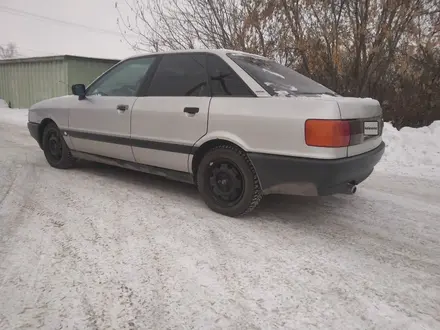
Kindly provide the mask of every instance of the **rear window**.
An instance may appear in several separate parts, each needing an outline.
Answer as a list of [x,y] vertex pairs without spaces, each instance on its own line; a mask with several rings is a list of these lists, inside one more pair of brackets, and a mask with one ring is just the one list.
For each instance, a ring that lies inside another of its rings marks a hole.
[[336,95],[336,93],[328,88],[301,74],[272,60],[267,59],[262,57],[258,57],[244,54],[234,53],[228,53],[228,57],[232,59],[236,63],[264,88],[269,93],[272,95],[288,95],[309,94],[313,95],[320,94]]

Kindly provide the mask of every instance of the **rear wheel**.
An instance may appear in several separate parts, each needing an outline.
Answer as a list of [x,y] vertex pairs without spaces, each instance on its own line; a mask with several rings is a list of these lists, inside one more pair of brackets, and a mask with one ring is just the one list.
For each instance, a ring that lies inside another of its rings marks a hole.
[[235,217],[246,214],[251,211],[258,205],[262,198],[262,193],[256,172],[245,152],[237,147],[226,145],[221,145],[207,152],[201,161],[198,168],[197,175],[197,186],[206,204],[214,211],[224,215]]
[[70,150],[64,140],[59,129],[56,124],[52,122],[46,125],[44,129],[43,134],[42,141],[43,149],[46,159],[51,166],[57,168],[61,169],[65,169],[73,167],[75,160],[71,154]]

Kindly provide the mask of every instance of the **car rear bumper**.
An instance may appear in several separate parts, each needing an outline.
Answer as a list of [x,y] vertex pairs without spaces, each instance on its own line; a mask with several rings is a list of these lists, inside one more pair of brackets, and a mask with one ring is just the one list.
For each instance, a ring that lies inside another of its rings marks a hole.
[[31,136],[39,143],[40,143],[39,138],[39,125],[38,123],[28,122],[27,125],[29,131]]
[[281,194],[314,196],[321,195],[329,195],[346,192],[349,185],[357,185],[369,177],[373,170],[375,165],[379,162],[385,151],[385,144],[383,141],[378,147],[366,153],[351,157],[333,160],[325,160],[291,157],[252,153],[248,155],[253,163],[259,177],[264,194]]

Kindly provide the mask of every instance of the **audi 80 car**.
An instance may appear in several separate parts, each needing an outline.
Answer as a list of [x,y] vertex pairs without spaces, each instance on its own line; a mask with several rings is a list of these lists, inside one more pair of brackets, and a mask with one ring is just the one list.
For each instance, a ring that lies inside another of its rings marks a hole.
[[157,53],[133,57],[121,61],[100,76],[88,86],[77,84],[72,86],[72,94],[42,101],[29,108],[28,127],[31,135],[36,139],[50,166],[60,169],[70,168],[80,159],[110,164],[195,184],[208,207],[216,212],[230,216],[239,216],[252,211],[266,194],[281,194],[319,196],[341,193],[353,194],[358,184],[368,178],[384,153],[382,109],[378,101],[366,98],[342,97],[324,86],[293,70],[265,57],[231,50],[191,50]]

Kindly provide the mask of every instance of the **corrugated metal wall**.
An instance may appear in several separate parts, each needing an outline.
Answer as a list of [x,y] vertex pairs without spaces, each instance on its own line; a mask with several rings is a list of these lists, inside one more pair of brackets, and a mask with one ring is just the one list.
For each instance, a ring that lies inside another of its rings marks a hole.
[[55,57],[19,59],[0,61],[0,98],[12,103],[12,107],[17,108],[28,108],[33,104],[45,99],[71,94],[71,85],[78,83],[84,83],[86,86],[105,71],[118,62],[117,60],[98,59],[69,56],[53,56]]
[[31,105],[42,100],[49,98],[67,94],[68,90],[68,80],[67,63],[62,60],[62,58],[54,60],[34,61],[17,61],[0,63],[0,98],[3,98],[7,103],[11,102],[13,108],[27,108]]
[[[119,61],[115,61],[101,60],[103,61],[77,58],[67,58],[68,66],[68,70],[69,86],[81,83],[87,86],[105,71],[118,62]],[[71,94],[70,86],[69,88],[69,93]]]

